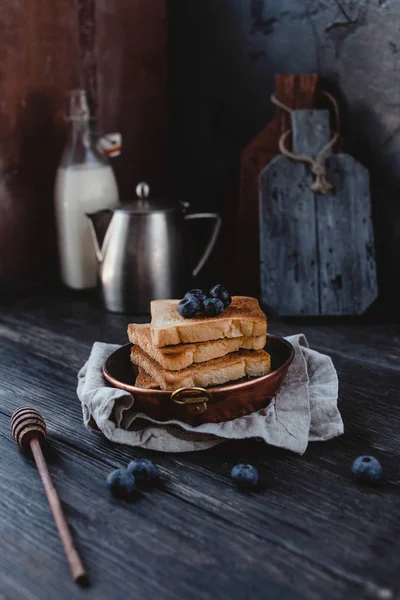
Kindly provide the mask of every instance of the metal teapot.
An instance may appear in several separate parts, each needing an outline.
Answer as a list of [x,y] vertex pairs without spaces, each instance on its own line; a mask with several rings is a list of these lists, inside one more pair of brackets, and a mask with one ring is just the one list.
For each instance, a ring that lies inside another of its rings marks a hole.
[[[211,213],[185,214],[189,206],[186,202],[179,205],[169,203],[164,200],[153,200],[149,198],[150,189],[146,183],[141,183],[136,188],[137,200],[110,210],[104,210],[87,215],[89,222],[99,267],[99,280],[102,299],[105,307],[108,311],[118,313],[148,313],[150,301],[154,299],[181,298],[190,283],[191,275],[196,276],[209,258],[217,240],[222,220],[217,214]],[[185,221],[197,219],[213,219],[214,226],[204,252],[195,268],[190,274],[189,252],[186,246]]]

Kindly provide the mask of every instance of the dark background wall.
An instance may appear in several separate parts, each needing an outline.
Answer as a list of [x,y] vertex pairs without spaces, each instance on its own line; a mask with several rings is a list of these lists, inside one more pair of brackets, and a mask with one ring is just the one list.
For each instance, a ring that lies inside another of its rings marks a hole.
[[[55,274],[56,256],[53,214],[53,179],[65,140],[67,124],[64,119],[66,90],[83,85],[92,92],[97,111],[99,130],[121,130],[124,136],[124,152],[114,163],[124,199],[129,198],[138,179],[148,179],[154,187],[177,190],[181,199],[191,200],[194,208],[221,210],[226,221],[236,211],[235,192],[238,186],[240,151],[270,120],[275,110],[269,100],[275,73],[301,73],[318,71],[340,102],[345,147],[370,169],[382,307],[398,304],[397,281],[400,276],[400,48],[400,1],[394,0],[168,0],[153,0],[42,0],[28,1],[4,0],[0,14],[0,32],[2,36],[0,75],[0,288],[38,281],[48,282]],[[236,269],[226,252],[219,252],[204,274],[205,282],[222,277],[227,262]],[[167,78],[169,91],[169,112],[166,103]],[[168,129],[173,153],[168,153]],[[239,238],[229,243],[243,244],[247,241]],[[167,37],[169,50],[169,70],[167,74]]]
[[0,36],[2,42],[0,52],[0,297],[11,291],[34,286],[51,286],[57,282],[57,256],[53,210],[53,191],[54,177],[66,139],[68,124],[65,118],[68,90],[77,86],[86,88],[90,93],[97,117],[96,125],[98,132],[121,131],[123,135],[123,154],[112,162],[117,175],[122,199],[131,199],[138,180],[147,179],[157,184],[166,180],[169,171],[167,133],[168,124],[166,91],[167,75],[167,0],[32,0],[2,0],[0,12]]
[[170,92],[173,115],[173,141],[174,179],[182,196],[190,197],[196,206],[221,208],[228,189],[237,184],[241,149],[271,120],[275,110],[268,100],[274,85],[273,74],[319,72],[340,102],[345,149],[354,155],[370,169],[373,198],[373,211],[381,295],[378,305],[396,307],[399,299],[396,291],[400,268],[400,3],[392,0],[187,0],[183,2],[171,1],[169,8]]

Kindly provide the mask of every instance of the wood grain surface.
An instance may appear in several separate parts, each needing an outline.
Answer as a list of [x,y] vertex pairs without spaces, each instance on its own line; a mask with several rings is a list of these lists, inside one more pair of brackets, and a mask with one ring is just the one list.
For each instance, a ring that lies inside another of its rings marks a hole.
[[55,172],[65,139],[66,123],[64,119],[65,91],[79,84],[78,53],[78,32],[74,0],[16,2],[12,0],[5,0],[0,7],[0,34],[2,41],[0,52],[0,80],[1,84],[0,131],[0,285],[9,285],[15,288],[23,287],[55,270],[57,262],[53,216],[53,182]]
[[[235,181],[242,150],[274,116],[275,110],[268,98],[275,88],[274,77],[276,73],[320,73],[322,86],[332,92],[340,104],[341,120],[346,152],[356,157],[370,171],[380,291],[379,310],[384,316],[389,307],[396,316],[400,300],[400,287],[392,284],[400,278],[400,204],[398,200],[400,191],[400,150],[398,89],[400,84],[398,26],[400,19],[400,3],[393,0],[321,0],[317,2],[298,0],[273,1],[261,0],[237,1],[187,0],[183,2],[170,2],[172,34],[171,63],[176,81],[182,81],[176,118],[180,135],[176,161],[179,169],[179,176],[185,178],[184,192],[190,188],[191,182],[197,181],[190,194],[203,202],[217,189],[213,207],[222,206],[222,191]],[[245,254],[249,244],[253,258],[242,270],[254,272],[253,262],[258,256],[254,243],[258,230],[253,228],[244,240],[238,235],[237,242]],[[256,202],[249,207],[246,223],[251,227],[250,212],[258,207]],[[238,260],[232,270],[234,284],[241,264]],[[249,292],[259,274],[255,269],[255,275],[249,278]],[[226,269],[222,263],[219,279],[223,279]],[[227,203],[226,212],[234,203],[234,199]],[[246,197],[242,212],[247,210]],[[246,291],[242,285],[238,293]],[[205,184],[201,185],[199,172]]]
[[165,192],[169,167],[168,146],[167,87],[167,0],[118,0],[96,0],[97,55],[99,127],[103,132],[120,130],[123,135],[123,152],[114,164],[123,200],[132,200],[135,196],[135,189],[138,181],[147,181],[154,193],[161,190]]
[[[265,306],[270,306],[282,315],[347,315],[362,314],[377,297],[377,289],[374,238],[371,217],[371,207],[368,171],[350,155],[344,154],[331,155],[327,151],[323,162],[327,170],[326,180],[333,186],[331,192],[323,195],[313,193],[311,187],[315,177],[312,173],[310,165],[284,156],[277,156],[260,174],[260,236],[262,300]],[[297,110],[292,113],[293,151],[295,155],[316,158],[332,137],[329,126],[329,112],[324,110]]]
[[[104,599],[141,598],[145,600],[201,599],[358,600],[397,598],[400,563],[400,500],[398,447],[400,376],[399,326],[344,320],[270,322],[270,333],[286,335],[304,331],[312,347],[331,355],[338,372],[340,384],[339,404],[345,424],[345,435],[329,442],[311,444],[303,458],[257,443],[229,443],[207,452],[167,455],[112,444],[101,436],[85,430],[76,391],[76,376],[95,340],[125,344],[127,323],[135,317],[104,314],[93,297],[53,292],[53,296],[40,296],[0,307],[0,447],[2,474],[0,481],[0,592],[7,600]],[[19,451],[8,429],[13,409],[27,404],[37,408],[49,424],[46,459],[92,583],[90,589],[78,590],[70,578],[34,463]],[[133,504],[111,499],[104,482],[111,469],[126,465],[133,456],[153,458],[160,469],[164,483],[156,490],[144,490]],[[352,459],[368,452],[381,460],[386,475],[384,483],[376,489],[357,486],[349,476]],[[258,468],[262,484],[259,492],[240,492],[231,485],[229,471],[238,461],[250,462]]]
[[319,274],[316,249],[317,245],[315,218],[314,195],[310,186],[310,177],[306,166],[300,163],[295,163],[287,157],[281,156],[272,161],[260,177],[260,216],[261,296],[263,305],[271,307],[283,315],[319,315]]
[[[239,284],[243,293],[259,296],[260,292],[260,247],[258,234],[260,225],[259,206],[259,177],[262,170],[280,153],[278,143],[280,136],[291,126],[288,112],[276,106],[276,116],[246,145],[241,154],[240,169],[240,185],[237,203],[237,216],[234,226],[236,234],[240,239],[246,240],[245,244],[237,245],[237,263],[240,267],[240,277]],[[279,74],[274,76],[275,88],[274,92],[277,99],[292,109],[310,109],[314,107],[316,100],[316,95],[319,78],[318,73],[312,74]],[[223,215],[225,220],[229,215],[230,208],[229,204]],[[238,278],[236,271],[232,273],[232,281],[236,283]],[[271,103],[267,97],[266,102]]]
[[321,314],[347,314],[351,313],[362,314],[376,298],[378,293],[376,274],[374,235],[371,218],[370,183],[369,173],[366,168],[349,155],[339,154],[329,158],[327,162],[327,176],[334,186],[334,193],[326,196],[322,202],[316,201],[316,217],[320,268]]
[[109,0],[33,0],[25,1],[3,0],[0,9],[0,35],[2,40],[0,55],[0,290],[24,288],[40,281],[49,281],[57,272],[57,254],[53,207],[53,186],[55,174],[66,139],[68,124],[65,117],[68,90],[81,86],[89,91],[92,111],[98,116],[97,131],[102,132],[121,131],[125,145],[121,156],[114,163],[122,198],[131,199],[138,180],[145,179],[155,186],[165,187],[168,167],[167,112],[167,33],[166,0],[120,0],[116,3]]
[[[260,174],[260,246],[262,303],[276,310],[282,315],[320,315],[320,308],[318,242],[316,207],[316,197],[311,189],[313,178],[309,166],[281,155],[272,160]],[[328,143],[330,136],[327,111],[311,110],[297,110],[291,114],[291,126],[293,130],[293,152],[298,155],[306,155],[315,158],[320,150]]]

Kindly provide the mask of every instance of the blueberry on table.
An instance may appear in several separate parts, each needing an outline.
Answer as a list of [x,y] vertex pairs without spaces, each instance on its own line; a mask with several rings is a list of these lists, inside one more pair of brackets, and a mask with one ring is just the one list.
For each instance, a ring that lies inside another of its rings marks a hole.
[[127,470],[134,475],[137,481],[145,482],[148,483],[153,482],[159,478],[159,472],[157,467],[151,460],[147,459],[133,459],[128,465]]
[[238,485],[244,487],[251,488],[256,486],[258,482],[259,478],[258,472],[254,466],[247,464],[239,464],[234,466],[231,472],[231,476],[233,481]]
[[376,483],[381,478],[382,474],[382,467],[379,461],[375,458],[371,456],[360,456],[356,459],[355,459],[352,465],[352,472],[355,478],[359,481],[363,483]]
[[121,468],[113,471],[107,476],[106,484],[113,496],[121,498],[127,498],[131,497],[135,489],[135,478],[133,474],[126,469]]
[[204,315],[208,317],[214,317],[219,315],[223,312],[224,308],[223,302],[216,298],[207,298],[202,305],[202,310]]
[[191,294],[186,294],[184,298],[178,303],[178,311],[181,316],[185,318],[191,318],[195,317],[197,313],[201,310],[201,303],[198,297]]
[[203,290],[199,289],[190,289],[185,295],[185,296],[189,295],[193,295],[197,297],[200,301],[201,304],[207,297],[207,295]]
[[209,292],[211,297],[220,299],[223,303],[224,304],[224,308],[226,308],[231,304],[232,300],[231,296],[224,286],[220,284],[218,284],[211,288],[210,292]]

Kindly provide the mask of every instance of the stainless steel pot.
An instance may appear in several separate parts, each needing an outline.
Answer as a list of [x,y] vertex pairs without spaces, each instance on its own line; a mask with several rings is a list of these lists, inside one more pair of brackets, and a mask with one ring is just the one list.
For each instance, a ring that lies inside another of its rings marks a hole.
[[[149,186],[143,182],[136,187],[138,199],[131,203],[123,205],[112,210],[104,210],[88,215],[99,266],[99,283],[105,308],[111,312],[122,313],[148,313],[150,301],[154,299],[180,298],[191,284],[191,276],[196,276],[207,261],[217,240],[221,224],[221,218],[216,213],[204,213],[186,214],[189,204],[174,205],[164,200],[153,200],[149,198]],[[204,251],[196,267],[190,273],[190,251],[185,230],[187,222],[196,219],[210,219],[214,221],[214,226]]]

